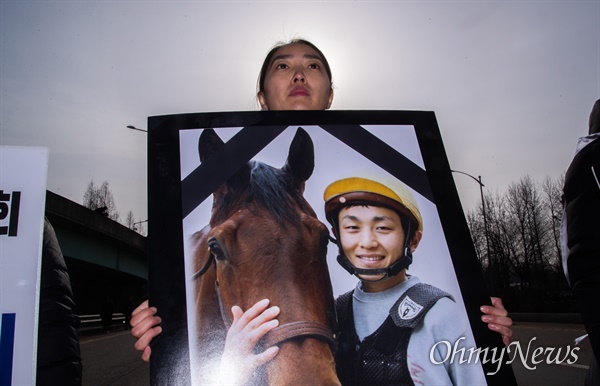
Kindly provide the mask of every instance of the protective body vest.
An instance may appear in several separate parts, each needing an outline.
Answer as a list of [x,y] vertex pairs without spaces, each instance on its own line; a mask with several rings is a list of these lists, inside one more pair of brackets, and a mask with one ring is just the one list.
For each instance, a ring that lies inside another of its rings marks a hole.
[[342,295],[336,300],[336,307],[339,325],[338,340],[339,344],[336,356],[336,365],[338,377],[344,386],[363,385],[414,385],[407,364],[407,349],[412,332],[419,324],[432,306],[441,298],[446,297],[453,299],[451,295],[433,286],[422,283],[418,283],[407,290],[395,303],[382,325],[372,334],[368,336],[361,342],[355,330],[352,303],[353,290]]

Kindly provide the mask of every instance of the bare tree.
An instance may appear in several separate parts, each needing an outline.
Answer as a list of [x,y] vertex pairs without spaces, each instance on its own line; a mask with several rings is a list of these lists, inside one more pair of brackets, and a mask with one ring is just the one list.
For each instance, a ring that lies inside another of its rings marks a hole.
[[490,247],[490,259],[491,265],[490,269],[489,280],[494,289],[501,291],[510,288],[515,269],[516,251],[514,247],[514,230],[510,225],[510,219],[507,214],[508,212],[506,199],[498,194],[495,194],[486,196],[486,205],[488,216],[488,227]]
[[94,210],[95,210],[99,207],[96,192],[96,186],[94,185],[93,178],[88,184],[88,185],[84,193],[84,195],[82,205],[89,209]]
[[83,202],[83,206],[95,211],[97,211],[105,215],[115,221],[119,221],[120,216],[116,206],[114,198],[110,189],[108,181],[105,180],[99,187],[95,185],[92,179],[89,183],[84,193]]
[[564,310],[571,305],[568,289],[562,273],[559,238],[559,226],[562,215],[561,199],[564,176],[554,180],[548,177],[541,184],[537,183],[529,176],[525,176],[515,183],[511,184],[503,194],[487,194],[485,200],[487,219],[487,239],[490,245],[487,250],[484,222],[481,205],[467,214],[467,219],[478,256],[482,264],[490,291],[506,299],[514,310],[538,311],[543,309]]
[[135,219],[132,211],[130,210],[129,210],[126,217],[124,225],[128,227],[129,229],[134,230],[135,230]]
[[525,176],[518,182],[510,185],[507,192],[507,199],[510,217],[518,235],[515,241],[515,245],[519,251],[516,274],[519,274],[521,289],[523,290],[543,280],[544,274],[549,267],[545,251],[547,246],[549,229],[542,214],[544,208],[538,187],[530,176]]
[[561,274],[562,274],[562,261],[561,257],[562,253],[560,245],[560,224],[562,220],[562,188],[564,185],[564,172],[556,181],[547,176],[543,183],[542,187],[546,197],[546,203],[548,211],[549,220],[552,225],[553,244],[555,256],[553,260],[553,266],[558,267]]

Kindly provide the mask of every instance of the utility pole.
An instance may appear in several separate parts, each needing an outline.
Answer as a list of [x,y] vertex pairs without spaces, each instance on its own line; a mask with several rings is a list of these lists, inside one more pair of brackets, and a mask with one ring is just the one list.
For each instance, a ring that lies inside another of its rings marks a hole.
[[463,174],[471,178],[479,184],[482,204],[482,208],[484,223],[484,232],[486,240],[487,258],[488,265],[488,269],[491,273],[493,271],[492,266],[493,265],[491,256],[490,251],[489,240],[487,219],[485,202],[483,192],[483,187],[485,186],[482,182],[481,176],[475,177],[467,173],[461,171],[455,170],[451,170],[451,172]]

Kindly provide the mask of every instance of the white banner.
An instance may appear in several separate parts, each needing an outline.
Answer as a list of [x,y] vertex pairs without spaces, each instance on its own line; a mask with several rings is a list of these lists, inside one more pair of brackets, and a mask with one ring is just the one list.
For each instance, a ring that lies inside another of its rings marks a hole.
[[40,258],[41,254],[48,159],[48,152],[47,148],[9,147],[2,146],[0,150],[0,330],[0,386],[11,385],[35,385],[37,350],[37,321],[39,297]]

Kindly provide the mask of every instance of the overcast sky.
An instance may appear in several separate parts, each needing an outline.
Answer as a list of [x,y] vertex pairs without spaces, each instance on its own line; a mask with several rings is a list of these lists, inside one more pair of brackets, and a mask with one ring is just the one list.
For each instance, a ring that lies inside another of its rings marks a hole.
[[[126,129],[127,124],[145,129],[148,116],[189,112],[256,110],[255,81],[263,58],[274,42],[295,37],[305,37],[321,48],[331,63],[336,95],[331,109],[435,110],[452,168],[482,177],[488,192],[500,191],[527,174],[540,181],[547,175],[556,178],[564,172],[574,152],[576,139],[587,132],[587,120],[594,101],[600,97],[600,1],[475,1],[387,2],[356,1],[320,2],[81,1],[4,1],[0,2],[0,104],[0,145],[46,146],[50,149],[48,189],[80,203],[89,180],[109,181],[122,219],[132,209],[137,220],[146,219],[146,133]],[[454,175],[465,210],[475,207],[479,198],[479,186],[466,176]]]

